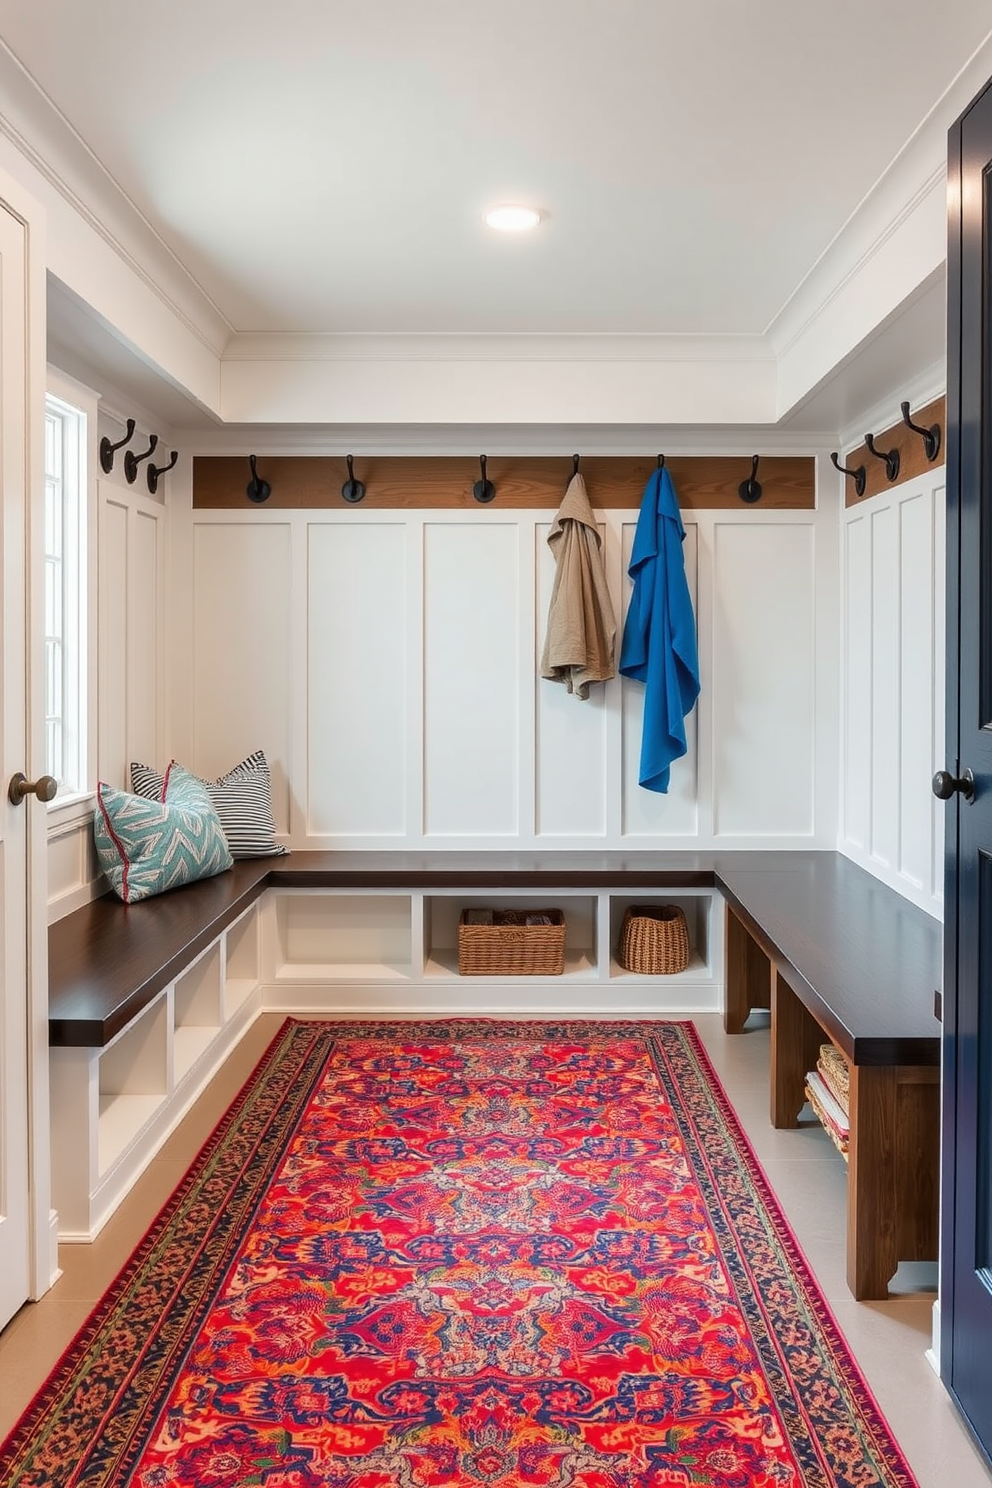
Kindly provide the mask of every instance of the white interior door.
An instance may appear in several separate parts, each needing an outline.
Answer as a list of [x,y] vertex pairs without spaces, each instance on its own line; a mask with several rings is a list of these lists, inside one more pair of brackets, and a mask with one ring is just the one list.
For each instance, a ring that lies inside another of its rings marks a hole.
[[[44,1021],[39,1015],[38,988],[43,1000],[46,968],[43,928],[44,903],[37,903],[39,885],[43,884],[44,808],[32,795],[16,806],[8,798],[8,782],[17,771],[31,774],[30,731],[32,669],[29,664],[31,646],[40,644],[40,633],[27,621],[35,594],[30,579],[32,541],[31,484],[36,474],[33,445],[39,415],[34,405],[38,396],[37,360],[28,347],[38,332],[36,284],[32,282],[28,222],[0,199],[0,669],[0,1014],[0,1327],[51,1279],[39,1279],[40,1240],[34,1190],[35,1135],[47,1138],[47,1120],[35,1121],[34,1112],[48,1103],[40,1043]],[[47,1209],[47,1152],[40,1166],[38,1196]]]

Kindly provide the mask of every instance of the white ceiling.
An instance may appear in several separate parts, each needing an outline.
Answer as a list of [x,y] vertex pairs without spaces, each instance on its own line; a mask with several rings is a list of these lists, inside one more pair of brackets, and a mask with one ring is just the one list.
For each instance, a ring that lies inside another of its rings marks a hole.
[[[476,0],[224,0],[35,0],[0,7],[2,40],[222,313],[233,332],[579,332],[764,334],[844,224],[990,32],[989,0],[770,0]],[[526,240],[495,236],[481,225],[483,207],[509,198],[537,205],[546,219]]]

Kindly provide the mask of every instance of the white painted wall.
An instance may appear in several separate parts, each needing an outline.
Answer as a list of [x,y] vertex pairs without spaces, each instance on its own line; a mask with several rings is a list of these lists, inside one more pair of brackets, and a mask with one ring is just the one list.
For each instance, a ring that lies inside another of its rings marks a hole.
[[[97,682],[89,688],[90,705],[96,715],[88,772],[91,791],[101,781],[129,790],[129,761],[158,762],[163,755],[166,658],[169,639],[166,606],[167,508],[163,500],[150,498],[140,482],[126,484],[118,455],[113,473],[90,480],[88,499],[95,514],[88,575],[91,594],[87,651],[90,672]],[[48,868],[49,920],[59,919],[105,889],[93,848],[93,794],[87,794],[50,817]],[[118,439],[122,433],[104,419],[91,437],[95,456],[98,436],[105,432]],[[148,442],[139,431],[132,447],[142,450]]]
[[[173,721],[170,751],[199,773],[215,774],[262,746],[273,764],[275,818],[287,841],[298,848],[637,848],[833,846],[836,838],[837,642],[837,509],[787,513],[756,510],[686,513],[686,561],[699,629],[702,693],[689,727],[689,754],[674,766],[669,796],[644,791],[636,784],[643,692],[639,684],[616,678],[582,701],[538,675],[554,563],[545,540],[553,513],[495,509],[196,512],[179,496],[170,514],[173,577],[169,601]],[[625,575],[637,513],[604,512],[605,562],[618,614],[630,588]]]
[[841,526],[843,613],[841,792],[838,843],[847,855],[935,916],[942,916],[943,810],[930,791],[931,776],[943,763],[944,713],[944,471],[942,466],[844,512]]

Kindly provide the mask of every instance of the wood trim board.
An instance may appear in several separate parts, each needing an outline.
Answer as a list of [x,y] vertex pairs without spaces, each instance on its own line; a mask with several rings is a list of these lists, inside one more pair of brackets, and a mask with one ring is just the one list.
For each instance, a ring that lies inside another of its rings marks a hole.
[[913,422],[923,427],[938,425],[940,429],[940,447],[934,462],[927,459],[923,438],[900,421],[878,434],[873,434],[873,442],[878,451],[898,450],[900,458],[898,479],[894,482],[888,482],[885,462],[869,452],[865,443],[848,453],[841,462],[849,471],[865,465],[866,483],[864,496],[857,497],[854,479],[845,478],[845,506],[850,507],[943,465],[945,460],[944,443],[946,432],[946,399],[942,396],[929,404],[910,413]]
[[[354,475],[368,487],[359,509],[487,509],[473,498],[472,489],[481,476],[479,459],[465,456],[366,456],[354,455]],[[272,486],[271,496],[255,509],[350,509],[340,492],[349,475],[342,456],[257,456],[258,475]],[[572,456],[492,456],[487,459],[486,478],[497,487],[491,509],[557,509],[572,473]],[[682,509],[731,509],[743,506],[738,487],[751,476],[751,456],[674,456],[666,461]],[[657,464],[657,456],[581,456],[580,465],[594,509],[633,509],[639,507],[649,477]],[[757,476],[763,494],[752,509],[809,510],[815,508],[815,462],[812,456],[761,456]],[[252,475],[247,456],[196,456],[193,460],[193,508],[198,509],[254,509],[245,492]]]

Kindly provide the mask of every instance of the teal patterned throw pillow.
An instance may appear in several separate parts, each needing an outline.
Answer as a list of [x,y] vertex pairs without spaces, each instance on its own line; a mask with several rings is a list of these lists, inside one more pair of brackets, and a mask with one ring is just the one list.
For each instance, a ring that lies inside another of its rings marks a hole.
[[232,866],[233,861],[219,820],[204,785],[180,766],[172,765],[165,776],[162,801],[154,801],[99,784],[94,819],[94,837],[100,865],[118,896],[128,904],[202,878],[212,876]]

